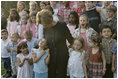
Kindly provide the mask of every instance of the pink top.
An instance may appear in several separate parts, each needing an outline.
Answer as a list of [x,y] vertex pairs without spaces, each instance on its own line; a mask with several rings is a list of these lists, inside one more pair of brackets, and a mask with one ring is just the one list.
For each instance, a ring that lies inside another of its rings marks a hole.
[[20,22],[14,21],[8,21],[8,25],[7,28],[9,36],[10,36],[14,33],[18,31],[16,30],[19,23]]
[[87,41],[86,32],[82,32],[84,33],[80,33],[79,36],[83,37],[85,45],[85,50],[89,49],[88,48],[88,44]]
[[21,31],[20,38],[23,39],[24,39],[24,32],[26,29],[26,27],[21,27]]
[[34,38],[36,38],[35,33],[37,32],[36,27],[35,29],[36,24],[32,24],[32,27],[29,22],[26,27],[26,30],[31,30]]

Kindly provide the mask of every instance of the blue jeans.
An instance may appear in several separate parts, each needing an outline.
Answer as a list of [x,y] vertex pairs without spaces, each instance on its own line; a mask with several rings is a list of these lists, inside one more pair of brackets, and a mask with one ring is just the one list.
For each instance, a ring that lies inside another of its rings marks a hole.
[[35,78],[48,78],[48,72],[46,73],[39,73],[35,72]]
[[2,58],[3,65],[5,69],[11,69],[11,65],[10,58]]

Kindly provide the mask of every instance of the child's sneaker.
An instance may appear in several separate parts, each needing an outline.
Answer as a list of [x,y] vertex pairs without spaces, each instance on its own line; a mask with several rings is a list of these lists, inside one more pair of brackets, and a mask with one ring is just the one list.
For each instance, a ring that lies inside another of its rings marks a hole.
[[17,75],[13,75],[12,78],[17,78]]
[[6,78],[8,78],[12,76],[11,73],[11,71],[9,71],[5,77]]
[[8,73],[8,71],[6,71],[5,74],[4,73],[2,77],[6,77],[6,76]]

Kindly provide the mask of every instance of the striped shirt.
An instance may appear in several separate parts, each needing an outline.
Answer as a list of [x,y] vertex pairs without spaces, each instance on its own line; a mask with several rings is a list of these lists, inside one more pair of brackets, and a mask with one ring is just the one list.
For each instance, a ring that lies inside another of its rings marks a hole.
[[11,61],[13,62],[17,61],[16,56],[16,52],[14,52],[13,53],[12,48],[15,48],[16,50],[18,43],[18,42],[15,43],[9,42],[8,45],[7,45],[9,50],[11,51],[10,54]]
[[103,37],[102,42],[102,44],[104,49],[103,50],[105,54],[106,62],[107,64],[111,64],[112,60],[112,54],[111,50],[114,45],[116,42],[116,40],[115,39],[107,40],[106,41]]

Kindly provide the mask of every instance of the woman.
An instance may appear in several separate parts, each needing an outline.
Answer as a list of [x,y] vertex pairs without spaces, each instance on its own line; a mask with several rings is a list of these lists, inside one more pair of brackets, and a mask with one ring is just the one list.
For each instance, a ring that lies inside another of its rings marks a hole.
[[59,22],[53,21],[52,13],[45,9],[37,13],[37,23],[38,25],[41,24],[44,26],[43,32],[45,40],[46,39],[47,40],[50,51],[50,62],[48,66],[48,77],[51,78],[64,78],[66,77],[67,65],[69,55],[68,54],[68,49],[66,45],[66,39],[68,40],[71,45],[73,40],[73,39],[70,33],[68,27],[67,29],[66,23],[62,22]]

